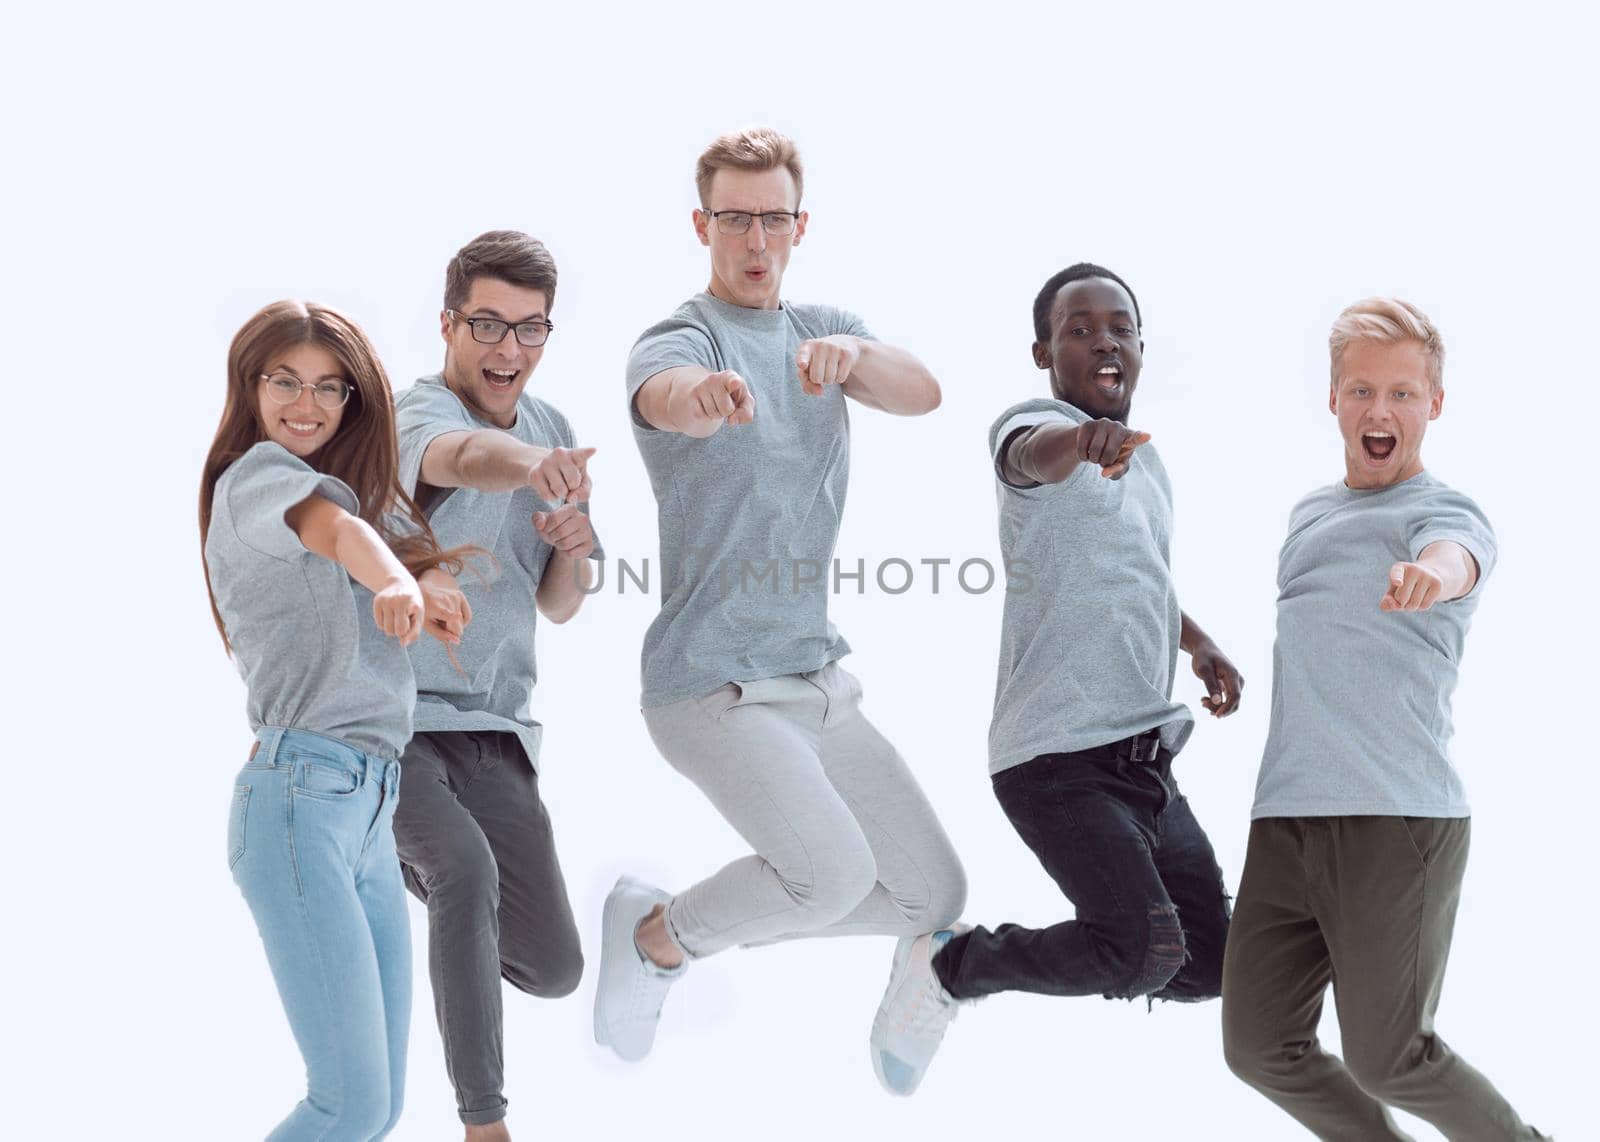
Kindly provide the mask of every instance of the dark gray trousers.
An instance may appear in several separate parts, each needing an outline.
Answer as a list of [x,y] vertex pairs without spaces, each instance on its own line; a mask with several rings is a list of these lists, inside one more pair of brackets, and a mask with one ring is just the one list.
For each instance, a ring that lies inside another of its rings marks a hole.
[[[1364,1142],[1405,1139],[1386,1106],[1411,1111],[1457,1142],[1506,1142],[1539,1138],[1487,1079],[1453,1052],[1433,1028],[1469,846],[1470,820],[1374,816],[1255,819],[1224,957],[1222,1024],[1227,1061],[1236,1074],[1280,1106],[1319,1139]],[[1316,1036],[1325,992],[1331,982],[1345,1051],[1342,1060],[1323,1051]]]
[[401,760],[401,788],[394,824],[396,846],[407,885],[428,907],[430,977],[449,1076],[455,1088],[461,1120],[466,1124],[488,1124],[504,1118],[501,977],[523,992],[544,997],[566,996],[576,988],[583,970],[579,938],[556,852],[549,817],[539,795],[537,776],[516,735],[497,732],[416,733]]

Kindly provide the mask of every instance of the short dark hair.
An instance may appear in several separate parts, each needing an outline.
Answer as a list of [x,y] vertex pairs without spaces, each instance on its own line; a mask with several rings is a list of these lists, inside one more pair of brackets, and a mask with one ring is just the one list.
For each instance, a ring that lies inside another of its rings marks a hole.
[[1033,308],[1034,329],[1037,342],[1044,344],[1050,341],[1050,313],[1059,290],[1070,282],[1092,278],[1104,278],[1119,284],[1128,294],[1133,303],[1136,326],[1142,330],[1142,318],[1136,296],[1124,280],[1112,271],[1094,263],[1080,262],[1058,272],[1048,279],[1036,297]]
[[542,242],[520,231],[508,230],[493,230],[480,235],[459,250],[447,266],[444,299],[444,308],[458,310],[465,305],[473,280],[482,277],[497,279],[518,287],[545,292],[547,308],[553,308],[557,275],[554,259]]

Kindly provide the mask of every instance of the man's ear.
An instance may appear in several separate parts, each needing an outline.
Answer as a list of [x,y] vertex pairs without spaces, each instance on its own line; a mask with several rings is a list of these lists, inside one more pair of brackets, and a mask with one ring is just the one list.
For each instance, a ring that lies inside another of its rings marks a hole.
[[1049,347],[1041,342],[1035,341],[1031,346],[1032,356],[1036,367],[1042,370],[1047,370],[1053,365]]

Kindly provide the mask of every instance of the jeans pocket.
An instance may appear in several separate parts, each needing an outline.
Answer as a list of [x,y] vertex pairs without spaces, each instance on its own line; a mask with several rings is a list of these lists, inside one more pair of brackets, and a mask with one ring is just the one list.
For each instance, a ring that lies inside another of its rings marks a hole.
[[298,761],[295,767],[293,787],[295,792],[327,800],[334,800],[350,796],[356,793],[360,786],[360,776],[351,769],[336,765],[305,760]]
[[233,790],[232,801],[228,825],[228,866],[230,871],[244,855],[246,844],[246,823],[248,803],[251,795],[251,787],[246,785],[236,785]]

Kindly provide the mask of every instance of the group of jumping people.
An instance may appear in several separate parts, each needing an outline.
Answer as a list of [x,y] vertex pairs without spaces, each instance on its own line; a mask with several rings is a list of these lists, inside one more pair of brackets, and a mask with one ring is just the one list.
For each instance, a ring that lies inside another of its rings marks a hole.
[[[637,338],[626,365],[626,406],[658,506],[662,604],[643,641],[641,711],[655,745],[741,835],[751,852],[675,893],[623,876],[603,904],[593,1035],[624,1060],[649,1054],[666,992],[694,963],[734,946],[846,933],[898,937],[868,1046],[878,1082],[899,1096],[915,1092],[958,1010],[994,992],[1222,1002],[1223,1047],[1230,1069],[1321,1139],[1404,1139],[1388,1108],[1414,1113],[1454,1140],[1543,1138],[1433,1028],[1468,849],[1470,810],[1450,757],[1451,699],[1467,630],[1498,548],[1479,506],[1423,469],[1422,439],[1444,406],[1441,335],[1414,304],[1382,297],[1351,304],[1332,325],[1329,403],[1342,439],[1344,474],[1294,506],[1279,563],[1271,712],[1237,901],[1173,773],[1196,716],[1172,694],[1181,651],[1206,689],[1201,708],[1219,719],[1237,710],[1245,680],[1217,644],[1181,607],[1171,571],[1172,483],[1154,444],[1132,416],[1144,344],[1135,292],[1111,269],[1080,262],[1049,277],[1033,302],[1033,357],[1049,393],[1005,409],[988,429],[1003,558],[1029,572],[1007,582],[987,768],[1001,809],[1076,911],[1054,926],[969,926],[962,862],[907,762],[862,712],[862,683],[840,663],[850,648],[828,618],[828,576],[782,572],[832,561],[845,500],[850,455],[847,402],[906,417],[938,408],[940,383],[910,351],[880,342],[854,312],[781,299],[782,275],[807,226],[799,152],[786,136],[758,127],[719,137],[698,159],[694,232],[710,253],[710,284]],[[444,368],[395,396],[372,344],[351,319],[314,302],[278,301],[254,315],[232,340],[224,411],[201,481],[200,532],[216,624],[245,684],[255,743],[232,788],[228,862],[255,921],[306,1068],[309,1089],[270,1139],[381,1139],[401,1114],[413,980],[406,889],[425,904],[434,1011],[467,1140],[507,1140],[501,981],[545,998],[570,994],[584,971],[580,939],[539,784],[541,727],[532,717],[536,613],[561,624],[580,611],[604,554],[589,514],[593,449],[529,383],[551,332],[557,268],[541,241],[504,229],[479,235],[448,263],[441,317]],[[1332,983],[1344,1057],[1321,1048],[1316,1029]],[[749,587],[747,569],[780,569]]]

